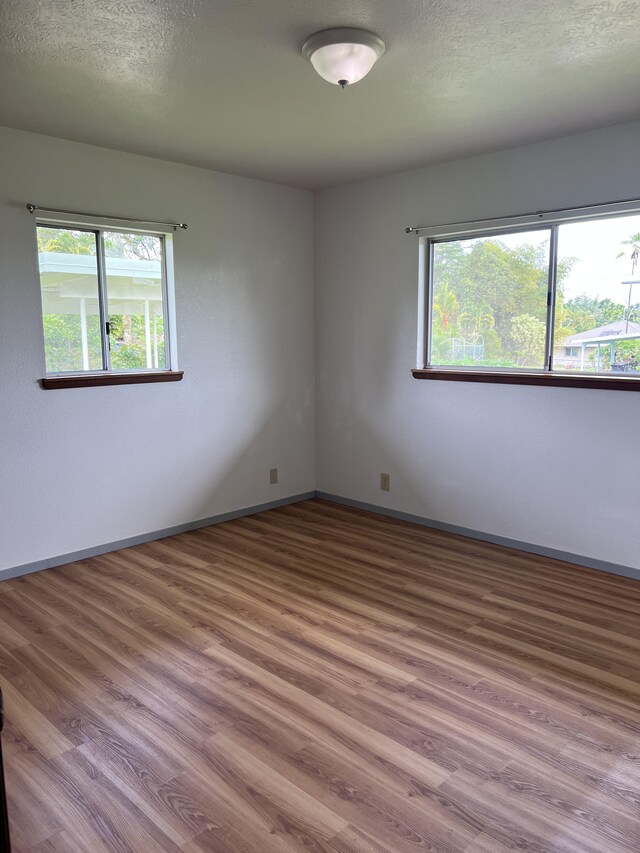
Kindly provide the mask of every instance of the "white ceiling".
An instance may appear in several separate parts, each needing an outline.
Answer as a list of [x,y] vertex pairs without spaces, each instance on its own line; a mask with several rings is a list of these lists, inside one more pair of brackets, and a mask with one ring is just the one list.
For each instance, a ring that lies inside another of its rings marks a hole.
[[[381,0],[173,0],[0,0],[0,124],[128,151],[311,188],[316,188],[629,120],[640,117],[640,0]],[[323,81],[300,55],[299,46],[307,35],[329,26],[362,26],[380,34],[388,50],[366,79],[344,91]]]

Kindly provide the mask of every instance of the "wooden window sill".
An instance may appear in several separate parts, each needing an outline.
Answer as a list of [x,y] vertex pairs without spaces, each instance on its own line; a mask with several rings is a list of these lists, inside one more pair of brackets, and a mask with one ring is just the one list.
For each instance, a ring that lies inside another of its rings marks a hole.
[[503,384],[532,385],[552,387],[562,387],[634,391],[640,391],[640,376],[632,378],[613,376],[573,375],[562,373],[536,373],[500,371],[475,371],[449,370],[436,368],[412,369],[412,375],[417,379]]
[[56,376],[46,377],[40,380],[41,386],[45,390],[85,387],[96,387],[100,386],[168,382],[182,381],[184,371],[161,371],[161,372],[119,373],[110,373],[79,375]]

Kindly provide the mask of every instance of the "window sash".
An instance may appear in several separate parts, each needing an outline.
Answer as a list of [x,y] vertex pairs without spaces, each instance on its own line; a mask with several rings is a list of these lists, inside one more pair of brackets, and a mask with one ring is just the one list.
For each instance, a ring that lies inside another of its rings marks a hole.
[[[589,220],[621,218],[640,214],[640,206],[638,201],[617,204],[614,209],[609,205],[595,206],[591,208],[571,209],[553,215],[535,214],[505,219],[486,220],[471,228],[463,228],[464,224],[421,229],[419,240],[418,335],[416,368],[420,370],[434,368],[439,371],[472,373],[477,372],[543,374],[563,373],[554,368],[553,364],[558,252],[558,234],[560,225]],[[488,238],[533,231],[548,231],[550,236],[545,342],[545,362],[543,368],[491,367],[477,367],[449,365],[435,365],[431,364],[434,285],[434,248],[438,244],[476,238]]]
[[[101,370],[83,370],[46,372],[46,376],[54,377],[69,376],[87,376],[108,374],[117,375],[132,373],[149,373],[177,370],[175,339],[175,299],[173,289],[173,258],[171,230],[152,230],[141,226],[105,223],[90,217],[83,217],[82,222],[63,216],[54,217],[37,217],[36,228],[41,227],[80,231],[93,234],[96,243],[97,279],[102,359],[103,366]],[[105,232],[112,233],[135,234],[154,236],[160,240],[161,248],[161,260],[160,265],[165,358],[162,366],[148,368],[113,369],[111,363],[110,337],[107,333],[107,324],[109,320],[108,301],[107,268],[104,239]]]
[[101,231],[97,229],[96,234],[98,257],[98,284],[100,319],[101,340],[103,363],[103,370],[111,373],[110,342],[109,337],[107,334],[107,325],[109,316],[108,309],[106,286],[106,261],[104,245],[104,237]]

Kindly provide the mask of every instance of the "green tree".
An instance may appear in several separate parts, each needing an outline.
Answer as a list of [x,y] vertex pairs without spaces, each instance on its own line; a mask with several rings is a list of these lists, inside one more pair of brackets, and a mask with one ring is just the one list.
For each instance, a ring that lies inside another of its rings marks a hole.
[[[80,319],[79,314],[62,314],[57,313],[43,315],[43,322],[47,373],[75,371],[82,369],[82,349]],[[87,316],[87,340],[89,356],[89,367],[93,370],[98,370],[102,368],[100,325],[99,318],[97,314]]]
[[151,235],[123,233],[119,232],[106,232],[105,237],[105,256],[154,261],[161,261],[161,241],[158,237]]
[[573,334],[602,326],[624,317],[624,305],[614,302],[610,299],[600,299],[584,294],[573,298],[564,304],[564,310],[566,314],[568,326],[572,329],[568,334]]
[[[521,341],[517,345],[512,333],[513,319],[527,315],[545,324],[548,283],[548,243],[536,247],[528,244],[510,248],[497,238],[480,238],[476,240],[453,241],[437,244],[434,253],[434,284],[435,288],[432,334],[433,352],[443,354],[450,359],[453,350],[464,354],[453,363],[466,363],[471,354],[484,351],[483,363],[510,367],[523,359]],[[558,269],[558,280],[560,287],[570,268],[569,261]]]
[[483,240],[477,242],[469,254],[466,273],[463,281],[466,293],[465,306],[467,310],[484,312],[489,308],[493,317],[496,331],[503,343],[508,340],[512,318],[521,314],[529,314],[543,320],[546,314],[546,295],[548,287],[548,277],[546,253],[541,254],[536,248],[526,245],[511,250],[498,240]]
[[78,231],[74,230],[57,228],[48,228],[39,225],[37,229],[38,252],[55,252],[78,255],[96,255],[95,235],[91,232]]
[[511,325],[510,335],[512,346],[512,351],[515,357],[516,363],[520,366],[540,368],[544,363],[546,323],[528,314],[524,314],[513,318]]

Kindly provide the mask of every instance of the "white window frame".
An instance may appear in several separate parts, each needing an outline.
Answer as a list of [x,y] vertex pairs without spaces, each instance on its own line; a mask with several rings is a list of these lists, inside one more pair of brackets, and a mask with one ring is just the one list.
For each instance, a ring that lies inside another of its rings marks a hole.
[[[566,375],[562,370],[553,367],[554,329],[556,289],[556,275],[558,255],[558,229],[560,225],[587,220],[617,218],[640,214],[640,202],[632,201],[558,211],[484,220],[473,223],[464,223],[419,229],[418,317],[416,371],[424,375],[431,371],[440,373],[465,374],[470,378],[475,374],[494,374],[498,376],[522,374],[555,377]],[[534,230],[548,230],[550,235],[545,350],[544,368],[517,368],[509,367],[471,368],[467,366],[432,365],[430,361],[431,341],[431,324],[433,292],[433,253],[435,244],[468,238],[496,236]],[[639,382],[638,377],[618,375],[615,382]],[[571,378],[584,379],[611,375],[589,373]]]
[[[135,375],[178,373],[173,242],[174,227],[170,226],[160,226],[156,223],[150,226],[141,221],[106,219],[84,215],[50,214],[38,215],[35,220],[36,236],[38,227],[47,227],[82,230],[96,234],[98,294],[100,309],[100,319],[103,368],[99,370],[82,370],[48,373],[45,360],[45,375],[47,379],[106,377],[123,377]],[[162,257],[161,274],[164,328],[165,365],[157,368],[139,368],[114,370],[111,366],[109,343],[106,327],[108,320],[107,303],[106,262],[104,248],[104,232],[135,234],[158,237],[162,242]],[[44,329],[42,338],[44,355]]]

